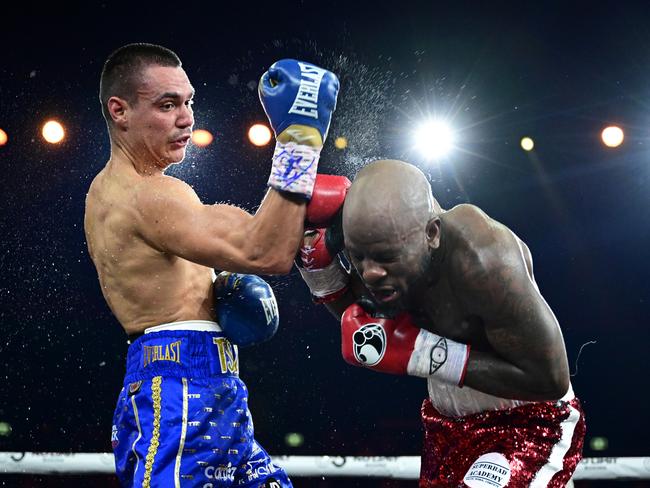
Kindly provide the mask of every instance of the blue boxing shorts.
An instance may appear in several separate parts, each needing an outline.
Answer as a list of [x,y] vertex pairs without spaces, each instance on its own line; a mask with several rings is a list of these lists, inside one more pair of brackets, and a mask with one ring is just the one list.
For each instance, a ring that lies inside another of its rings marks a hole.
[[117,475],[123,487],[188,487],[219,488],[223,487],[274,488],[293,487],[285,471],[273,463],[265,450],[255,441],[253,423],[247,404],[248,397],[247,388],[238,375],[239,369],[237,348],[226,339],[216,323],[205,321],[191,321],[166,324],[148,329],[129,346],[123,390],[119,394],[113,422],[112,441]]

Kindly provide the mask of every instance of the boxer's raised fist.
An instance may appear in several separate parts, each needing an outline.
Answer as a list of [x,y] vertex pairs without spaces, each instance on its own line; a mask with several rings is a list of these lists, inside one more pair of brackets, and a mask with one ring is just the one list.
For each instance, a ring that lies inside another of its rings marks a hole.
[[307,62],[290,59],[284,59],[276,62],[261,77],[258,89],[260,99],[276,137],[291,125],[301,125],[316,128],[319,132],[324,143],[327,135],[332,115],[336,107],[336,103],[339,87],[339,81],[334,73]]

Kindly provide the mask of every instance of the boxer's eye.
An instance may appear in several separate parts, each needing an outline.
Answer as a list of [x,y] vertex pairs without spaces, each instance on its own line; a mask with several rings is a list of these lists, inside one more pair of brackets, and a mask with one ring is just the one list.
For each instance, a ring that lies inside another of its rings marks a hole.
[[400,257],[396,254],[391,254],[393,253],[389,254],[383,254],[376,256],[375,260],[378,262],[383,263],[389,263],[394,262]]

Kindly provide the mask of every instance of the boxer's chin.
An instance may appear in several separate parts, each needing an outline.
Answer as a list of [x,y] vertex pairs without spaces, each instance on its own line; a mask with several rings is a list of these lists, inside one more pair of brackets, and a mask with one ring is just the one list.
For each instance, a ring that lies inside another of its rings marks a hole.
[[183,147],[182,152],[178,151],[175,151],[170,154],[169,154],[167,159],[168,163],[167,166],[169,166],[179,164],[183,162],[185,158],[185,150]]
[[373,298],[382,313],[386,314],[388,316],[394,316],[406,308],[403,298],[404,296],[402,290],[395,289],[389,292],[385,290],[373,292]]

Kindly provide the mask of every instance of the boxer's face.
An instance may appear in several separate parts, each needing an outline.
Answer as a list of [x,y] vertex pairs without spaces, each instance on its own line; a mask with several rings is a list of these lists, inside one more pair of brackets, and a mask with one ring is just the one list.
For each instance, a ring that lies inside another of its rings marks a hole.
[[425,235],[421,228],[415,228],[409,231],[397,233],[392,229],[365,228],[361,226],[353,226],[351,231],[345,233],[345,244],[348,255],[352,264],[377,302],[391,308],[404,308],[408,306],[409,298],[426,271],[429,260],[429,254],[427,249]]
[[128,130],[136,153],[154,161],[163,168],[171,164],[184,160],[186,148],[189,142],[194,121],[192,106],[193,89],[186,74],[182,68],[151,66],[144,70],[141,82],[139,86],[137,102],[130,109]]

